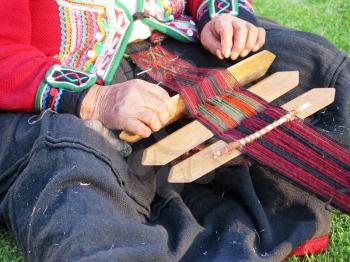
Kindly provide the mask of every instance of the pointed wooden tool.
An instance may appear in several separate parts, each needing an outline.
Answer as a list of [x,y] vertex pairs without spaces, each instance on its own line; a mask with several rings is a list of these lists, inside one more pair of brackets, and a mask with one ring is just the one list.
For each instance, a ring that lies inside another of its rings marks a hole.
[[[175,159],[214,136],[214,134],[197,120],[179,129],[146,149],[143,154],[142,163],[144,165],[164,165]],[[299,73],[296,71],[291,71],[289,72],[278,72],[272,75],[248,89],[251,92],[270,102],[286,93],[297,86],[299,79]]]
[[[256,80],[265,75],[267,71],[270,67],[274,60],[276,56],[272,53],[266,50],[264,50],[232,66],[227,69],[236,79],[240,86],[243,86]],[[174,109],[170,118],[166,126],[176,121],[182,117],[185,111],[185,106],[183,100],[177,95],[171,98]],[[132,143],[137,142],[143,138],[125,131],[120,133],[119,138],[122,140]]]
[[[231,152],[217,158],[213,158],[213,154],[227,145],[224,141],[218,141],[176,165],[171,168],[168,181],[174,183],[187,183],[192,182],[217,168],[240,155],[242,153],[237,150]],[[290,111],[297,108],[301,105],[308,103],[313,104],[306,110],[301,112],[297,117],[305,118],[315,113],[325,107],[333,103],[335,96],[335,88],[316,88],[307,92],[282,106],[285,110]]]

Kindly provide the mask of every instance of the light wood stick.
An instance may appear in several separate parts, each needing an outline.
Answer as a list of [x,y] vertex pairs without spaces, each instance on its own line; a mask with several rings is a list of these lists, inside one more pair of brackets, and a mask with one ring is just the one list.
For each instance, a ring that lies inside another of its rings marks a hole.
[[243,86],[256,80],[265,75],[267,71],[270,67],[276,57],[274,54],[266,50],[264,50],[232,66],[227,69],[236,79],[240,86]]
[[[214,136],[212,132],[200,123],[200,122],[196,120],[191,123],[181,128],[144,150],[142,161],[142,165],[165,165],[185,153]],[[291,71],[289,72],[278,72],[272,75],[248,89],[251,92],[270,102],[286,93],[298,85],[299,79],[299,75],[297,71]]]
[[[270,67],[274,60],[276,56],[272,53],[266,50],[264,50],[232,66],[227,69],[236,79],[240,86],[243,86],[256,80],[265,75],[267,71]],[[185,106],[183,100],[177,95],[171,98],[174,110],[172,115],[166,126],[178,120],[184,115],[185,111]],[[125,141],[132,143],[137,142],[143,138],[125,131],[120,133],[119,138]]]
[[[168,181],[174,183],[187,183],[192,182],[217,168],[240,155],[241,151],[235,150],[217,158],[213,158],[213,154],[227,145],[224,141],[218,141],[176,165],[171,168]],[[313,105],[306,110],[297,115],[299,118],[305,118],[315,113],[321,109],[333,103],[335,96],[335,88],[316,88],[307,92],[282,106],[285,110],[289,111],[297,108],[301,105],[309,102]]]

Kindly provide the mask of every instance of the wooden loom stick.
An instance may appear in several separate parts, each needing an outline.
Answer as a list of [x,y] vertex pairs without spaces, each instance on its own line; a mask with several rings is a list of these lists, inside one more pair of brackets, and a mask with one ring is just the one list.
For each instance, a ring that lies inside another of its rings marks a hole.
[[[213,154],[227,145],[225,141],[220,140],[176,165],[171,168],[168,181],[174,183],[187,183],[192,182],[217,168],[231,160],[239,156],[241,152],[237,150],[232,151],[217,158],[213,158]],[[335,88],[316,88],[307,92],[282,106],[285,110],[289,111],[295,109],[308,102],[309,102],[313,105],[306,110],[297,115],[303,119],[309,116],[332,103],[333,103],[335,96]]]
[[276,57],[274,54],[266,50],[264,50],[230,67],[227,70],[233,75],[241,87],[256,80],[265,75],[267,71],[270,67]]
[[[142,165],[164,165],[179,157],[193,148],[213,137],[214,133],[207,128],[197,120],[195,120],[159,141],[144,150],[142,161]],[[289,72],[278,72],[272,75],[248,89],[248,91],[259,96],[268,102],[270,102],[286,93],[297,86],[299,81],[299,75],[298,71],[291,71]]]
[[[240,86],[243,86],[256,80],[265,75],[267,71],[270,67],[276,57],[274,54],[266,50],[264,50],[232,66],[227,69],[236,79]],[[183,101],[178,94],[171,98],[173,107],[173,111],[169,121],[165,126],[175,122],[183,116],[185,111],[185,105]],[[143,138],[125,131],[120,133],[119,138],[122,140],[132,143],[137,142]]]

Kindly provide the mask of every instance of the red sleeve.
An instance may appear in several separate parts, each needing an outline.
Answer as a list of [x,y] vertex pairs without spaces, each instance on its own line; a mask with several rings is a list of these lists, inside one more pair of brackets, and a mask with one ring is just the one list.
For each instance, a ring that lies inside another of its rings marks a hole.
[[197,10],[199,6],[202,2],[204,0],[189,0],[188,2],[188,6],[192,17],[195,18],[196,16]]
[[53,58],[48,57],[41,51],[31,46],[31,17],[29,0],[18,0],[14,1],[4,0],[0,0],[1,9],[0,22],[1,26],[0,31],[0,110],[34,112],[34,105],[35,97],[38,87],[46,72],[51,66],[60,62]]

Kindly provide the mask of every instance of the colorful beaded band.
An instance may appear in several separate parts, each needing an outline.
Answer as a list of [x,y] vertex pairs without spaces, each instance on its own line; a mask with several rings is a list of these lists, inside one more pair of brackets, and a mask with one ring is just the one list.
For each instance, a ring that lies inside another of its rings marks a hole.
[[[63,99],[71,101],[80,100],[80,95],[83,94],[83,91],[89,88],[96,83],[97,79],[96,74],[90,74],[74,69],[66,67],[59,65],[55,65],[49,69],[39,87],[36,96],[35,104],[35,108],[36,112],[40,112],[49,108],[57,112],[62,112],[60,111],[76,113],[76,105],[74,104],[70,105],[64,102],[65,107],[70,107],[73,109],[63,108],[60,105],[62,99]],[[70,97],[74,95],[74,99]]]

